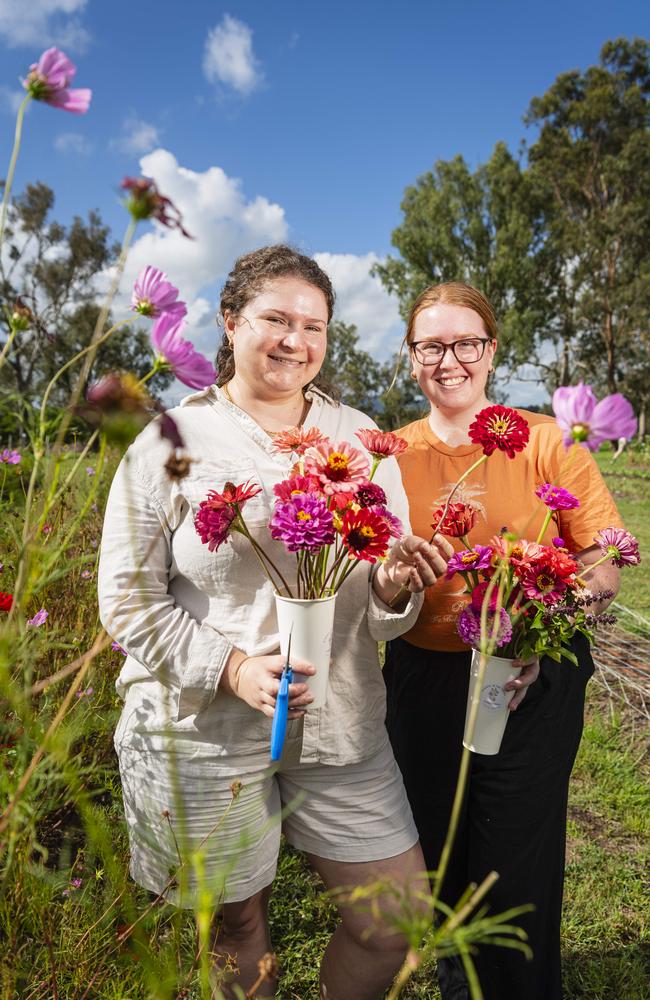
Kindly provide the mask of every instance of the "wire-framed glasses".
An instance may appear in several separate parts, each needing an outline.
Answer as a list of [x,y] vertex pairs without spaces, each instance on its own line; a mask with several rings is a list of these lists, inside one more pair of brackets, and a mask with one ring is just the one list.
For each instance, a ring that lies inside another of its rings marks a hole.
[[440,364],[447,350],[451,350],[457,360],[463,364],[472,364],[481,360],[484,354],[486,344],[490,342],[491,338],[473,338],[462,339],[446,344],[436,341],[426,341],[412,342],[409,346],[419,363],[425,366]]

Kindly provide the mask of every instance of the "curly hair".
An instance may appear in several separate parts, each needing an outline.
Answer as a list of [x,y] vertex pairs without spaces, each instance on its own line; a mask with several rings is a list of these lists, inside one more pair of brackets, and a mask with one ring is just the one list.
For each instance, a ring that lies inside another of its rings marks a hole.
[[[335,295],[330,279],[313,259],[284,244],[278,244],[260,248],[238,258],[227,278],[221,294],[218,322],[224,318],[226,312],[232,315],[238,315],[250,301],[261,292],[268,282],[284,277],[297,277],[321,290],[326,298],[329,324],[333,314]],[[233,377],[235,370],[233,350],[225,331],[216,356],[217,385],[222,386]],[[318,375],[311,384],[320,385]]]

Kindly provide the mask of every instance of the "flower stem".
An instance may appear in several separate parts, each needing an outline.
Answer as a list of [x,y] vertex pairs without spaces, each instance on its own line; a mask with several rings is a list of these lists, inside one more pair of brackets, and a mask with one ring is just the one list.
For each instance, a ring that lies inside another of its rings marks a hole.
[[441,515],[437,524],[433,530],[430,540],[431,543],[435,535],[444,521],[453,497],[462,483],[466,480],[469,475],[487,461],[488,455],[483,453],[480,458],[467,469],[459,478],[452,489],[446,501]]
[[18,109],[16,121],[14,143],[6,179],[0,221],[0,248],[3,239],[7,213],[10,200],[10,196],[14,177],[16,164],[20,148],[25,110],[32,97],[28,92],[23,99]]
[[547,508],[545,518],[536,540],[537,544],[541,544],[544,535],[550,523],[552,517],[553,511],[549,508]]

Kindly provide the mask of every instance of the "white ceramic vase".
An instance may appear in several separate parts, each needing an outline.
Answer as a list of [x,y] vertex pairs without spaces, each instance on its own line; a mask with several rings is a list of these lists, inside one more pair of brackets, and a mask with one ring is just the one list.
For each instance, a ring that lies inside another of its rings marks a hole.
[[[514,660],[495,656],[486,656],[485,670],[480,678],[481,653],[473,648],[463,744],[473,752],[489,755],[498,754],[509,715],[508,705],[515,692],[504,690],[504,685],[510,680],[519,676],[521,669],[513,667]],[[474,701],[478,702],[474,730],[470,733],[470,724],[472,705]]]
[[306,682],[315,699],[309,704],[309,710],[324,707],[327,696],[336,595],[312,600],[291,598],[275,594],[276,609],[280,639],[281,653],[286,656],[290,634],[291,636],[291,659],[300,658],[310,662],[317,670],[314,676],[300,675],[294,671],[294,682]]

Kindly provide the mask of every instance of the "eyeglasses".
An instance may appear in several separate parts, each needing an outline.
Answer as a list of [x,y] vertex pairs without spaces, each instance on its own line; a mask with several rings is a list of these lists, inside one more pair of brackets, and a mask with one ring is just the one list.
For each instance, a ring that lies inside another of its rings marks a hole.
[[451,351],[456,359],[463,364],[472,364],[481,360],[485,351],[486,344],[490,342],[491,338],[470,338],[455,341],[449,344],[433,341],[426,341],[414,342],[409,345],[419,363],[425,366],[437,365],[442,362],[447,350]]

